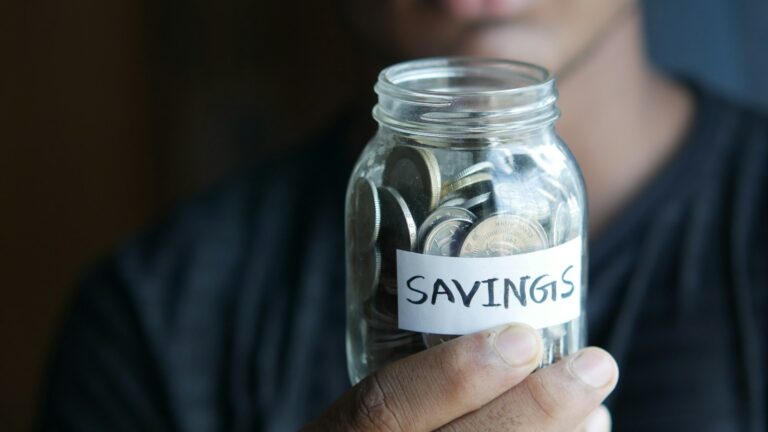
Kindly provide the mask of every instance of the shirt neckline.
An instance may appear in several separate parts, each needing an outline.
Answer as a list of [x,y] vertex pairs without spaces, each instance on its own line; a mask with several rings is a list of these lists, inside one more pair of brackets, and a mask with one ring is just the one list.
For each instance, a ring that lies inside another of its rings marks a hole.
[[691,169],[699,153],[704,150],[708,133],[709,101],[699,88],[691,84],[686,84],[693,97],[693,111],[692,120],[682,140],[682,144],[651,179],[623,206],[600,232],[589,239],[590,249],[590,267],[598,267],[613,255],[615,250],[643,223],[649,221],[654,211],[665,198],[679,189],[682,184],[686,182],[685,178],[691,174]]

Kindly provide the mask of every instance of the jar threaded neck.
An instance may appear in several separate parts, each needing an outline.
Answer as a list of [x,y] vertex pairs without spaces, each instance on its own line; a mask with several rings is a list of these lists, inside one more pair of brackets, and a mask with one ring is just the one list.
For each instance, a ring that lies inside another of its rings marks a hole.
[[555,80],[546,69],[527,63],[507,60],[461,57],[446,57],[417,60],[401,63],[386,68],[379,74],[378,81],[374,88],[379,97],[378,103],[373,110],[373,116],[381,124],[401,132],[418,135],[463,138],[489,137],[548,126],[558,119],[560,113],[555,104],[557,97]]

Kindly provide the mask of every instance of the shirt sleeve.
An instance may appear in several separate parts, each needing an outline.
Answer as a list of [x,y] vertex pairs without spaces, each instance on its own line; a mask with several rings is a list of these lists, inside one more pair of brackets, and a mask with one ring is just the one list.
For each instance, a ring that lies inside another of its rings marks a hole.
[[137,313],[116,270],[115,262],[109,262],[93,273],[84,282],[59,335],[53,354],[47,384],[44,392],[40,426],[43,431],[119,431],[178,430],[172,417],[160,372],[136,317]]

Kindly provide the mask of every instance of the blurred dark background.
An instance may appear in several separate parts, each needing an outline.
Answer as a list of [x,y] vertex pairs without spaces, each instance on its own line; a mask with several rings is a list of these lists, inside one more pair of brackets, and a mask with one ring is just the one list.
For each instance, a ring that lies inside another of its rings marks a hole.
[[[359,49],[348,36],[332,2],[295,1],[278,2],[234,0],[76,1],[3,1],[0,8],[0,258],[2,297],[0,304],[0,338],[4,347],[0,361],[0,417],[5,431],[27,429],[35,411],[49,346],[78,276],[92,262],[192,193],[212,184],[243,161],[285,149],[320,130],[365,93],[370,95],[373,77],[358,70]],[[768,57],[764,41],[768,39],[768,3],[763,0],[652,0],[647,2],[650,50],[655,61],[668,70],[753,106],[768,110]]]

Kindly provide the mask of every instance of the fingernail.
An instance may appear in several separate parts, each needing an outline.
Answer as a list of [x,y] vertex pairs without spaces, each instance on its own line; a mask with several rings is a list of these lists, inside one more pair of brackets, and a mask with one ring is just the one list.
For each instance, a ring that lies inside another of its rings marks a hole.
[[494,344],[496,350],[506,363],[513,366],[521,366],[530,363],[539,353],[539,344],[538,339],[531,328],[515,325],[504,328],[496,337]]
[[612,357],[603,350],[593,348],[589,348],[582,351],[572,358],[569,363],[572,373],[578,378],[586,384],[595,388],[600,388],[605,386],[610,383],[613,379],[616,367]]

